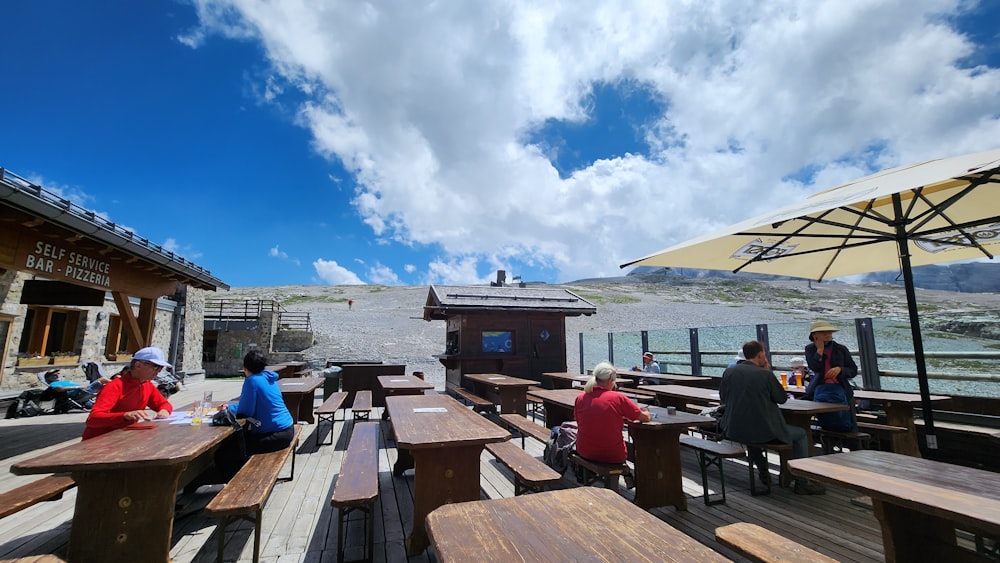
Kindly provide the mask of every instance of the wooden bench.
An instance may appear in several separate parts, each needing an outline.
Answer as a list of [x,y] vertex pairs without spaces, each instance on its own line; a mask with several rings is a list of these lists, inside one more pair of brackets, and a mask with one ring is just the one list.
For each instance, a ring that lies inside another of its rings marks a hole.
[[529,420],[525,417],[519,414],[513,413],[499,415],[501,419],[510,429],[516,429],[520,435],[522,443],[524,449],[526,436],[531,436],[546,445],[551,435],[551,431],[544,427]]
[[41,502],[61,499],[63,492],[75,486],[75,482],[71,477],[63,475],[52,475],[25,484],[0,494],[0,519]]
[[514,475],[515,497],[527,491],[534,492],[539,492],[546,486],[557,483],[561,480],[562,475],[515,444],[509,441],[504,442],[488,443],[485,447],[498,461],[512,471]]
[[[723,465],[722,461],[725,459],[745,457],[746,451],[742,444],[726,441],[713,441],[692,436],[681,435],[680,444],[697,452],[699,459],[699,463],[703,488],[703,498],[706,505],[722,504],[726,502],[725,481]],[[714,464],[719,470],[721,499],[710,500],[710,496],[708,484],[708,468]]]
[[336,414],[340,409],[349,394],[342,391],[333,393],[330,396],[315,412],[316,418],[316,445],[320,446],[320,425],[325,422],[330,423],[330,441],[328,445],[332,445],[334,440],[333,431],[336,419]]
[[824,454],[828,454],[842,451],[846,442],[851,445],[851,449],[869,449],[870,445],[871,435],[865,432],[858,431],[850,432],[843,432],[827,430],[820,427],[815,426],[811,429],[814,441],[818,441]]
[[881,449],[882,443],[888,442],[891,446],[889,451],[897,451],[895,445],[898,439],[902,438],[909,433],[908,429],[904,427],[894,426],[859,420],[858,423],[859,431],[865,431],[879,443]]
[[716,528],[715,535],[719,542],[731,548],[752,561],[766,563],[834,563],[838,561],[786,538],[781,535],[751,523],[740,522]]
[[742,444],[747,448],[747,454],[751,492],[752,497],[771,493],[770,479],[766,480],[762,491],[758,491],[756,486],[755,469],[752,456],[750,454],[750,449],[754,448],[773,451],[779,455],[779,485],[785,488],[791,484],[791,474],[788,468],[787,463],[792,451],[792,445],[790,444],[767,442],[769,443],[746,443]]
[[577,474],[578,478],[583,485],[589,486],[599,479],[603,481],[606,488],[618,492],[618,487],[619,477],[624,476],[631,476],[631,471],[626,463],[606,463],[596,462],[583,458],[574,451],[570,453],[569,460],[571,465],[575,465],[580,473]]
[[[289,446],[279,451],[252,455],[246,463],[239,471],[208,504],[203,511],[207,516],[221,518],[218,530],[218,551],[217,562],[222,563],[224,551],[226,527],[235,519],[239,518],[252,522],[254,526],[254,546],[253,559],[255,563],[259,560],[263,506],[277,481],[286,481],[294,479],[294,451],[298,444],[301,426],[294,425],[294,436]],[[279,474],[290,454],[292,456],[291,475],[286,478],[279,478]]]
[[373,396],[371,390],[358,390],[355,395],[352,408],[353,419],[356,421],[361,420],[369,420],[372,407]]
[[455,388],[451,390],[457,397],[466,401],[472,405],[474,411],[479,412],[495,412],[496,408],[494,403],[462,388]]
[[338,562],[343,562],[345,553],[344,538],[348,515],[356,509],[366,513],[365,526],[367,541],[365,549],[365,560],[371,560],[373,556],[374,538],[374,503],[378,496],[378,451],[377,440],[379,429],[379,421],[355,423],[347,450],[344,456],[331,499],[331,506],[338,509]]

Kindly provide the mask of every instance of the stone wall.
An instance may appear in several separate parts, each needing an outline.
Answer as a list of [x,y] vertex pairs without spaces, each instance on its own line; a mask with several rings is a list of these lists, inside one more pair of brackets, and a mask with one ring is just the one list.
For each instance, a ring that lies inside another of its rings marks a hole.
[[[201,372],[204,323],[204,291],[191,289],[180,285],[178,291],[169,299],[158,299],[156,308],[152,344],[163,349],[177,371]],[[30,274],[0,269],[0,316],[10,322],[10,333],[0,383],[0,393],[11,393],[40,385],[36,374],[54,368],[50,366],[31,367],[17,366],[17,356],[28,306],[20,304],[24,283],[32,278]],[[125,362],[110,362],[104,356],[111,316],[119,313],[110,293],[101,307],[66,307],[81,312],[77,334],[77,348],[80,352],[80,363],[59,368],[64,380],[85,382],[82,365],[91,361],[102,363],[107,373],[115,373],[125,366]],[[133,304],[133,314],[138,314],[138,305]]]
[[279,330],[274,335],[272,347],[272,354],[278,352],[299,352],[313,346],[314,344],[314,335],[312,331],[289,330]]

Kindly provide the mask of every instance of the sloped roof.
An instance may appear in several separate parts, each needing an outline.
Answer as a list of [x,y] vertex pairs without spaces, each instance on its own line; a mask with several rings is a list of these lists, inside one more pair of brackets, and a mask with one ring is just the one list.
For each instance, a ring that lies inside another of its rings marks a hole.
[[96,252],[109,258],[124,263],[142,262],[149,275],[172,280],[204,290],[230,289],[227,285],[204,268],[136,234],[130,230],[107,219],[0,167],[0,203],[4,222],[30,226],[37,229],[44,225],[54,233],[61,234],[63,240],[71,242],[76,248]]
[[596,306],[588,301],[568,290],[552,288],[481,286],[439,286],[431,285],[424,309],[424,320],[440,320],[456,314],[478,311],[537,311],[561,313],[567,316],[590,315],[596,313]]

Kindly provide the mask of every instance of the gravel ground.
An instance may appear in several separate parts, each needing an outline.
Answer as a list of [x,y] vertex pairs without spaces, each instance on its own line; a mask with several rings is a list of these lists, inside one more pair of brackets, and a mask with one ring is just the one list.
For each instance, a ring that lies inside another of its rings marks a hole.
[[[680,284],[652,283],[582,282],[553,286],[568,289],[596,304],[597,313],[589,317],[567,317],[569,370],[578,370],[577,332],[608,332],[737,325],[823,319],[906,316],[905,294],[902,288],[886,285],[808,284],[804,282],[772,282],[720,280],[690,280]],[[236,288],[219,297],[275,299],[289,311],[308,311],[316,334],[316,345],[304,351],[306,359],[368,359],[407,364],[407,372],[424,371],[428,381],[443,389],[444,369],[433,356],[444,351],[445,321],[423,321],[422,316],[428,287],[344,286],[282,286]],[[930,311],[966,313],[1000,309],[1000,295],[917,290],[922,315]]]

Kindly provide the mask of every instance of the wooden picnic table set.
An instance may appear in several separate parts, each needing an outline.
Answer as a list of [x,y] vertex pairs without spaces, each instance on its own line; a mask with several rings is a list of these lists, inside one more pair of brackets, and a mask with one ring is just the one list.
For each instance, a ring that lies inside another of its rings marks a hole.
[[473,385],[474,393],[479,396],[490,400],[497,404],[502,414],[511,413],[527,415],[527,393],[530,386],[538,385],[538,381],[491,373],[473,373],[464,375],[465,379]]
[[58,473],[70,473],[78,488],[68,550],[69,561],[169,561],[176,491],[211,465],[213,451],[234,430],[227,426],[176,424],[164,420],[133,425],[11,465],[11,472],[18,475]]

